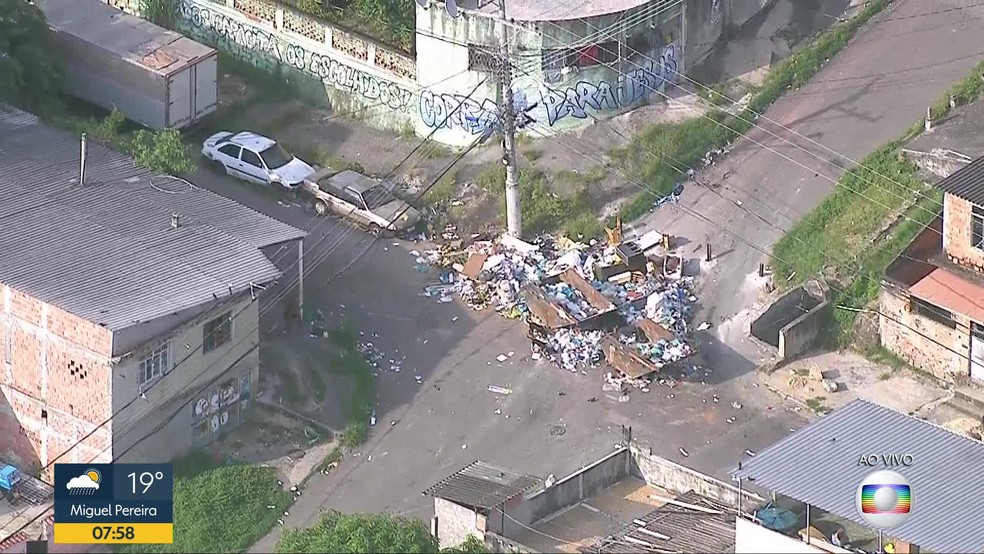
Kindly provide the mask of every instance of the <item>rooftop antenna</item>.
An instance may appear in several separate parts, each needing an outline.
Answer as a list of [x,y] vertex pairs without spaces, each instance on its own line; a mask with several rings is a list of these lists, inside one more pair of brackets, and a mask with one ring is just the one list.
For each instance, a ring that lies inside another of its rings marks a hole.
[[87,138],[86,133],[83,132],[81,135],[80,158],[80,173],[79,182],[80,186],[84,186],[87,154]]

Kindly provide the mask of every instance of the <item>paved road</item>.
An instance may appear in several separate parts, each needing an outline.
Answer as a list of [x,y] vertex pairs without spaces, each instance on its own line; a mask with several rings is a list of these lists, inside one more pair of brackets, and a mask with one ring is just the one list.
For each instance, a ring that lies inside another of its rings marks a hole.
[[[413,271],[413,245],[381,240],[343,274],[335,276],[372,242],[366,235],[330,220],[318,219],[300,205],[289,206],[228,178],[203,171],[191,178],[197,184],[312,232],[306,246],[306,305],[339,316],[344,315],[375,341],[391,358],[407,357],[398,373],[383,368],[378,381],[379,395],[378,422],[371,439],[359,455],[347,457],[332,475],[314,477],[287,519],[287,526],[310,526],[324,507],[350,512],[383,511],[425,518],[431,516],[432,502],[420,493],[432,484],[477,459],[541,476],[563,476],[609,453],[621,436],[622,425],[633,427],[633,437],[654,447],[654,452],[725,479],[747,448],[759,451],[804,423],[805,417],[788,409],[762,388],[756,388],[751,375],[732,379],[750,367],[736,364],[714,372],[705,383],[684,383],[673,389],[657,386],[649,394],[633,393],[629,403],[619,403],[602,390],[600,373],[574,374],[531,359],[522,325],[489,312],[475,312],[454,304],[442,304],[420,296],[421,288],[435,277]],[[256,551],[272,551],[279,529],[255,546]],[[503,396],[487,392],[488,384],[509,387],[513,393]],[[504,364],[496,361],[497,355],[514,353]],[[326,255],[323,262],[315,266],[313,260]],[[270,311],[272,319],[280,317],[279,310]],[[679,454],[680,447],[688,451],[688,459]],[[422,384],[414,382],[417,372],[422,376]],[[731,406],[737,399],[742,405],[739,410]],[[704,344],[711,351],[719,345]]]
[[[977,0],[898,0],[861,30],[852,43],[829,63],[809,85],[780,99],[766,114],[768,118],[857,161],[879,146],[901,135],[951,83],[964,76],[984,55],[984,9]],[[710,224],[667,205],[642,221],[642,227],[668,229],[701,244],[710,236],[715,252],[724,253],[705,278],[702,299],[705,317],[725,329],[748,323],[724,323],[754,303],[758,289],[748,284],[748,277],[783,232],[734,206],[732,200],[785,230],[814,208],[836,186],[825,177],[836,180],[852,162],[760,118],[759,123],[782,138],[778,139],[759,128],[738,143],[727,157],[699,175],[701,182],[724,185],[716,190],[728,199],[696,186],[688,186],[680,202],[716,223]],[[720,226],[754,244],[757,249],[727,234]],[[755,353],[745,352],[744,345],[731,344],[750,358]],[[776,152],[753,143],[753,139]]]

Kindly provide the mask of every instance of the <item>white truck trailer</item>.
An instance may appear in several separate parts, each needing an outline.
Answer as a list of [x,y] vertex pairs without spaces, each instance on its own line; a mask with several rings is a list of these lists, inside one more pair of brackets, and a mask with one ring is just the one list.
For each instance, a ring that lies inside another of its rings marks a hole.
[[64,67],[64,89],[66,93],[108,110],[116,109],[128,119],[153,129],[185,128],[217,109],[217,53],[214,49],[115,8],[99,0],[37,0],[54,34],[55,45]]

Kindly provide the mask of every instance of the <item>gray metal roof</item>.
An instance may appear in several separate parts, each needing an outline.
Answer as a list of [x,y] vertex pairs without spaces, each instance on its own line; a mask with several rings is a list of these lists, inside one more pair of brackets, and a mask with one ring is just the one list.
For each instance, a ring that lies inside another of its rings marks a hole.
[[100,0],[38,0],[38,6],[45,14],[48,24],[55,30],[77,38],[162,75],[167,75],[200,59],[217,54],[215,50],[175,32],[164,29],[150,22],[117,9]]
[[[692,490],[674,499],[680,502],[694,505],[711,510],[719,510],[721,514],[714,514],[677,505],[667,504],[632,522],[628,523],[615,534],[586,549],[586,552],[598,554],[633,554],[643,552],[661,553],[672,552],[703,552],[714,553],[735,552],[735,516],[732,508],[705,498]],[[660,538],[650,532],[669,538]],[[635,521],[640,521],[645,524],[640,526]]]
[[[79,141],[73,134],[41,125],[34,116],[0,106],[0,282],[115,331],[247,290],[250,283],[264,283],[275,279],[281,274],[259,248],[304,237],[304,232],[190,184],[137,167],[130,158],[89,141],[85,185],[79,186]],[[179,228],[171,228],[171,214],[179,215]]]
[[536,477],[518,473],[479,461],[475,461],[463,469],[439,482],[424,492],[425,495],[444,499],[468,507],[480,509],[489,509],[494,508],[519,495],[531,491],[540,485],[542,480]]
[[[743,479],[751,479],[756,485],[782,494],[864,525],[857,512],[855,496],[859,485],[867,474],[877,469],[893,469],[908,479],[912,488],[912,515],[904,524],[890,531],[891,535],[926,549],[941,552],[984,552],[984,502],[984,443],[958,435],[938,426],[863,400],[856,400],[781,440],[742,464],[733,474]],[[860,456],[870,455],[907,454],[913,457],[912,466],[903,468],[867,467],[859,464]]]
[[968,164],[941,181],[937,186],[948,193],[976,204],[984,206],[984,156]]

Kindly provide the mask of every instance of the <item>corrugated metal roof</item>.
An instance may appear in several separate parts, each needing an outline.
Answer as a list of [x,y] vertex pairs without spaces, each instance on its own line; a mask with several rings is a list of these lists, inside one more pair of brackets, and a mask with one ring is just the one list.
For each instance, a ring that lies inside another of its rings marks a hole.
[[984,205],[984,156],[968,164],[941,181],[937,186],[948,193],[979,205]]
[[527,492],[539,486],[543,480],[536,477],[518,473],[476,460],[465,468],[441,481],[424,492],[425,495],[444,499],[470,508],[489,509],[494,508],[519,495]]
[[615,534],[602,540],[599,544],[583,551],[598,554],[633,554],[643,552],[663,553],[672,552],[712,552],[716,553],[735,552],[735,515],[730,507],[710,500],[692,491],[675,498],[679,502],[698,506],[711,510],[720,510],[720,515],[668,503],[637,519],[645,524],[640,526],[635,521],[628,523]]
[[48,23],[55,30],[75,37],[162,75],[167,75],[195,60],[214,55],[215,50],[175,32],[164,29],[150,22],[126,13],[100,0],[39,0],[38,5],[45,15]]
[[[79,142],[73,134],[41,125],[33,116],[0,107],[0,260],[0,281],[114,331],[246,290],[250,283],[264,283],[275,279],[281,274],[259,248],[304,237],[304,232],[190,184],[137,167],[130,158],[89,141],[85,185],[79,186]],[[179,215],[179,228],[171,228],[171,214]]]
[[[984,443],[961,436],[937,426],[864,400],[856,400],[794,433],[744,462],[733,474],[743,479],[751,479],[758,485],[864,525],[857,512],[855,499],[857,488],[866,475],[877,469],[893,469],[907,478],[912,488],[912,516],[899,527],[891,530],[891,535],[926,549],[941,552],[984,552],[984,502]],[[903,468],[868,467],[859,464],[860,457],[871,455],[909,455],[913,457],[913,465]]]

